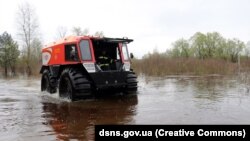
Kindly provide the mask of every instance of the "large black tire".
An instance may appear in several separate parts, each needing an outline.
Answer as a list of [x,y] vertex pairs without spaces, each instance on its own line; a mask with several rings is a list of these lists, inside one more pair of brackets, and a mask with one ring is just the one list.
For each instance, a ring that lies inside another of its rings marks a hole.
[[86,97],[91,95],[91,86],[90,82],[83,73],[79,69],[73,68],[66,68],[62,73],[60,77],[59,90],[59,96],[61,97],[65,97],[73,101],[77,100],[79,98]]
[[137,85],[138,81],[137,80],[137,75],[136,77],[135,73],[129,73],[126,78],[126,84],[125,91],[124,92],[128,94],[135,94],[137,91],[138,86]]
[[46,91],[52,94],[52,93],[56,93],[57,89],[57,81],[55,77],[53,77],[51,73],[50,73],[47,69],[43,71],[41,82],[41,91]]

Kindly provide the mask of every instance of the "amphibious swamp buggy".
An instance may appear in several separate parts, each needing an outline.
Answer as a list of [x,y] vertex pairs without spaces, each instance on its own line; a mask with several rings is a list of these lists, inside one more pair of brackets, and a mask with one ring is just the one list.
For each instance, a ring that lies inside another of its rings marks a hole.
[[[137,90],[137,78],[134,72],[130,67],[130,59],[128,51],[127,44],[133,41],[132,39],[122,38],[90,37],[92,36],[70,36],[48,45],[42,49],[42,67],[40,71],[42,75],[41,82],[41,91],[47,91],[50,93],[56,93],[58,87],[60,97],[67,97],[72,100],[75,100],[79,98],[86,97],[90,96],[96,93],[104,91],[111,91],[129,93],[135,93]],[[104,58],[107,60],[105,65],[105,63],[99,59]],[[106,56],[102,56],[104,51]]]

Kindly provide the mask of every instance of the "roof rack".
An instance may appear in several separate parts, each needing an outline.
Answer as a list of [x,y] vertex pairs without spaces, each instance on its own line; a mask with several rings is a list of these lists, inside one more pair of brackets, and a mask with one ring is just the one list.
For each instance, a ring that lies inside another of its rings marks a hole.
[[122,42],[123,43],[129,43],[133,41],[133,39],[123,38],[110,38],[105,37],[101,38],[96,38],[92,40],[100,41],[109,42],[118,43]]

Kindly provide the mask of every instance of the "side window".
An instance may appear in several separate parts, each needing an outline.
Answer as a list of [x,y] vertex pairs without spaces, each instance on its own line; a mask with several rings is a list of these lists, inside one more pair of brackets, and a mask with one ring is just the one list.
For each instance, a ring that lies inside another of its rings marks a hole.
[[79,60],[77,51],[76,44],[72,44],[68,45],[65,45],[65,60],[68,61],[78,61]]
[[81,40],[80,43],[80,48],[81,52],[82,60],[92,60],[91,51],[90,50],[89,41],[87,40]]
[[127,46],[128,45],[124,44],[122,45],[122,49],[124,60],[129,60],[128,52],[127,47]]

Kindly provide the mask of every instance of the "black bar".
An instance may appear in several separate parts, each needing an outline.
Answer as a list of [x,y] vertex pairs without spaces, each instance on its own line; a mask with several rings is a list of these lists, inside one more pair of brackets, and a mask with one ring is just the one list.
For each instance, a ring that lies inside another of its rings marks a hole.
[[125,42],[129,43],[133,41],[133,39],[121,38],[110,38],[104,37],[102,38],[95,38],[92,40],[99,41],[112,42],[117,43],[121,42]]
[[112,140],[126,141],[139,140],[148,140],[152,141],[153,140],[165,140],[186,139],[199,140],[209,138],[207,139],[220,140],[231,139],[239,141],[244,141],[249,140],[250,125],[95,125],[95,141]]

